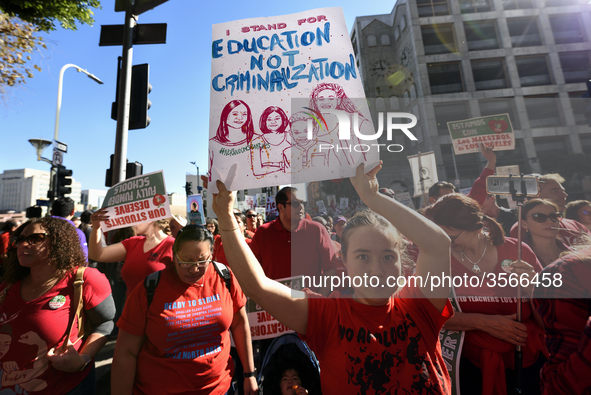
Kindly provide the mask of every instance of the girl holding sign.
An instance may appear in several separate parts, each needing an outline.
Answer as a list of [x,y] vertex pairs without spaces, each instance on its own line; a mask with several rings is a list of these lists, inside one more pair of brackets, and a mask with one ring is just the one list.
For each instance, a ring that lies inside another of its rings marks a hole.
[[[405,258],[405,242],[402,234],[421,248],[417,261],[416,275],[425,277],[428,272],[450,275],[450,239],[442,230],[424,217],[386,196],[378,193],[377,173],[381,164],[365,175],[363,163],[357,169],[357,174],[351,180],[360,197],[373,211],[360,213],[350,220],[344,232],[342,241],[343,261],[352,280],[354,295],[348,298],[335,291],[329,299],[310,292],[294,291],[266,277],[262,269],[241,235],[232,211],[235,194],[228,191],[221,181],[216,182],[220,194],[214,195],[213,209],[217,213],[228,260],[245,293],[280,322],[298,332],[316,354],[322,367],[321,375],[322,389],[324,395],[350,393],[392,393],[396,392],[446,394],[450,393],[450,380],[442,358],[438,335],[445,321],[454,314],[448,299],[449,288],[442,287],[431,290],[427,284],[402,284],[401,263]],[[396,278],[401,282],[401,289],[395,294],[398,288]],[[371,277],[370,283],[358,280]]]

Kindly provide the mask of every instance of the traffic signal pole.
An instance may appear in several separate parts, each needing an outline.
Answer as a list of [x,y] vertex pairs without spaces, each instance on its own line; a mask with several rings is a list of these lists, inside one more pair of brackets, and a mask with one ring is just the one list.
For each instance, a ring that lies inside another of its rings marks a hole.
[[131,85],[132,69],[133,45],[133,29],[137,21],[137,16],[133,15],[134,4],[135,0],[130,0],[127,5],[125,13],[125,18],[122,57],[121,76],[119,83],[118,109],[115,147],[112,180],[112,186],[125,179],[127,153],[127,149],[130,108]]

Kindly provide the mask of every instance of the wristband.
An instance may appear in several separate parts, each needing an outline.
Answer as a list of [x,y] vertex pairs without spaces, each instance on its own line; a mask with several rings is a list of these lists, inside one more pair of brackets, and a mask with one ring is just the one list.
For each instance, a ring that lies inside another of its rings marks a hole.
[[247,372],[243,373],[243,377],[246,378],[255,377],[256,375],[257,370],[256,369],[252,372]]
[[77,371],[83,371],[89,364],[92,360],[89,355],[85,354],[80,354],[80,355],[84,361],[84,365]]

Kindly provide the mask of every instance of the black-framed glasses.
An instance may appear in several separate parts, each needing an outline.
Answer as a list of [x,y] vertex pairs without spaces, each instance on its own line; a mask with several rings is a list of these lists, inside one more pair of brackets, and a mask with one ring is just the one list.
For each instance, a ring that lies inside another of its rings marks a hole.
[[190,268],[194,266],[196,266],[199,268],[203,268],[209,266],[209,265],[212,261],[211,255],[208,259],[195,262],[183,261],[179,260],[178,254],[175,254],[178,263],[181,268],[186,268],[184,269]]
[[463,230],[455,236],[450,238],[450,239],[452,243],[455,242],[456,239],[462,234],[464,230]]
[[562,219],[562,214],[557,212],[557,213],[544,214],[540,213],[536,213],[528,214],[528,216],[531,216],[534,221],[538,223],[544,223],[549,219],[553,222],[558,222],[561,217]]
[[13,245],[17,248],[25,243],[27,244],[25,245],[36,245],[40,244],[44,241],[48,234],[44,233],[34,233],[27,236],[20,236],[15,240]]
[[295,200],[293,201],[284,203],[287,205],[289,204],[290,205],[294,208],[297,209],[306,205],[306,202],[302,200]]

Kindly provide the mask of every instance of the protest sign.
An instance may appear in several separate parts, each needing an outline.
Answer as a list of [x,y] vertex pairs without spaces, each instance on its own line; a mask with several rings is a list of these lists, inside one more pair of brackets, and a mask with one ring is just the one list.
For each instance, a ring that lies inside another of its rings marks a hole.
[[500,114],[491,116],[481,117],[458,121],[453,121],[447,123],[452,140],[455,155],[480,152],[480,143],[483,143],[497,151],[502,150],[515,150],[515,140],[513,128],[508,114]]
[[266,202],[267,200],[266,207],[265,216],[266,218],[271,217],[278,216],[278,213],[275,201],[275,197],[273,196],[269,196],[271,197],[267,197]]
[[255,209],[258,215],[261,215],[263,218],[264,221],[266,218],[266,207],[262,206],[263,207],[256,207],[256,209]]
[[203,204],[202,197],[199,193],[195,195],[191,195],[187,197],[187,214],[188,224],[197,225],[205,225],[204,217],[205,218],[203,211]]
[[408,156],[414,183],[414,193],[413,197],[421,196],[423,193],[427,193],[430,187],[434,184],[438,182],[438,177],[437,172],[436,161],[434,152],[428,152],[426,153],[420,153],[417,155]]
[[128,179],[117,184],[108,190],[104,200],[102,208],[108,208],[107,213],[109,219],[101,223],[101,228],[104,232],[171,217],[171,213],[162,170]]
[[247,211],[249,209],[254,209],[256,205],[256,197],[254,196],[246,195],[244,200]]
[[340,209],[343,210],[347,209],[349,206],[349,198],[341,197],[340,200]]
[[415,209],[414,204],[412,200],[412,198],[409,192],[396,192],[395,197],[396,200],[402,204],[414,210]]
[[[246,308],[251,335],[252,340],[258,340],[278,337],[286,333],[293,333],[294,331],[285,326],[278,321],[265,311],[251,299],[247,298]],[[280,283],[294,290],[302,291],[302,276],[287,278],[276,280]]]
[[324,201],[322,200],[318,200],[320,201],[316,201],[316,205],[318,208],[319,215],[320,214],[326,214],[327,212]]
[[266,194],[264,193],[257,193],[257,202],[256,206],[259,207],[265,208],[266,204]]
[[334,209],[335,207],[336,209],[336,196],[334,195],[327,195],[327,198],[328,206]]
[[[362,161],[377,165],[378,151],[364,152],[365,147],[357,147],[361,141],[356,135],[350,139],[339,139],[340,126],[352,135],[351,128],[365,135],[374,135],[374,130],[342,9],[338,8],[324,8],[289,15],[255,18],[217,24],[212,27],[212,61],[210,87],[209,171],[210,177],[209,188],[213,193],[217,193],[216,180],[223,180],[229,190],[236,190],[338,178],[354,175],[356,166]],[[343,113],[351,122],[341,122],[334,111]],[[315,103],[323,99],[328,104],[320,106]],[[292,99],[303,101],[294,107]]]

